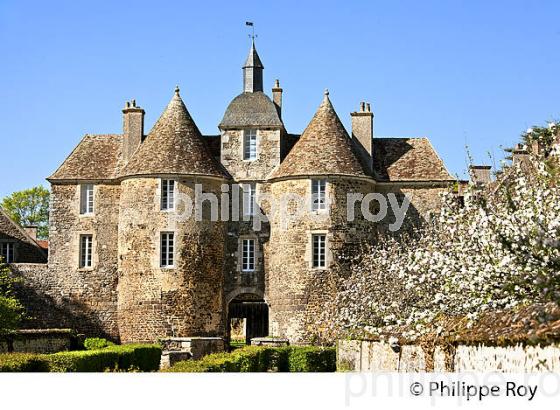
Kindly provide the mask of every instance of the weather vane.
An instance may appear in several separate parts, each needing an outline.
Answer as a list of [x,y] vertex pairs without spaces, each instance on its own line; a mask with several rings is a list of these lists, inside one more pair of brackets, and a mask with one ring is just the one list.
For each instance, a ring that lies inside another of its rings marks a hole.
[[257,37],[259,36],[255,35],[254,28],[254,23],[250,21],[246,21],[246,26],[250,26],[252,29],[252,34],[249,34],[249,37],[253,40]]

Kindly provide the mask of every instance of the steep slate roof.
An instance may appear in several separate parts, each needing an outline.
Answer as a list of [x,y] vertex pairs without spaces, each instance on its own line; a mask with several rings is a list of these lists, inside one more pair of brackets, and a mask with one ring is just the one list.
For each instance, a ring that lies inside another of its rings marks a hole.
[[373,143],[373,156],[374,178],[378,181],[445,181],[456,180],[448,172],[443,162],[436,152],[427,138],[374,138]]
[[221,166],[212,155],[198,128],[194,122],[180,96],[178,87],[173,97],[167,107],[154,126],[144,141],[139,147],[121,173],[122,176],[162,174],[200,175],[204,176],[227,177]]
[[247,127],[251,126],[258,127],[282,127],[283,124],[279,117],[275,106],[268,96],[261,91],[254,92],[245,92],[234,98],[227,108],[223,118],[219,126],[221,128],[228,128]]
[[244,69],[246,67],[254,67],[264,69],[264,67],[258,54],[256,50],[254,41],[253,39],[251,48],[248,56],[244,65]]
[[122,142],[123,136],[117,134],[95,135],[87,134],[57,170],[47,179],[52,182],[59,180],[104,180],[116,178],[122,165]]
[[24,229],[9,217],[1,207],[0,209],[0,240],[13,241],[16,245],[16,263],[45,263],[47,259],[45,253],[41,248],[36,241],[31,238]]
[[368,173],[364,168],[355,150],[354,145],[334,109],[326,91],[322,102],[312,120],[279,167],[270,178],[277,178],[297,176],[334,174],[366,177]]

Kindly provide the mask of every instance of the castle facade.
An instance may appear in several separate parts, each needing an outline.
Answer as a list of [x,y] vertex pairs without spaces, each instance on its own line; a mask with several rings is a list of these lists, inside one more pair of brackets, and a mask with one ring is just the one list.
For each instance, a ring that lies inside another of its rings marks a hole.
[[[362,102],[358,111],[351,114],[352,132],[346,132],[326,92],[315,114],[301,135],[288,133],[282,117],[282,89],[276,80],[271,99],[263,90],[263,65],[253,43],[243,69],[243,92],[231,101],[219,126],[219,135],[202,135],[176,89],[167,107],[149,133],[144,132],[144,110],[133,101],[124,107],[122,134],[86,135],[49,180],[52,191],[48,264],[43,268],[21,266],[35,310],[36,327],[71,327],[93,336],[104,335],[121,342],[153,341],[163,337],[229,336],[231,322],[245,318],[245,333],[248,338],[268,335],[288,338],[293,344],[305,342],[312,317],[321,311],[326,293],[333,291],[329,275],[339,256],[350,246],[372,241],[396,219],[390,212],[383,220],[373,222],[360,211],[360,203],[349,203],[348,192],[364,197],[375,192],[412,200],[406,217],[417,222],[439,207],[439,194],[455,182],[426,138],[375,138],[371,105]],[[285,197],[309,199],[297,219],[271,210],[274,202],[291,207]],[[173,217],[186,211],[185,198],[193,198],[205,194],[207,199],[191,218]],[[254,219],[261,214],[268,218],[256,230]],[[348,207],[356,207],[356,217],[348,220]],[[242,211],[236,216],[229,210],[237,203]]]

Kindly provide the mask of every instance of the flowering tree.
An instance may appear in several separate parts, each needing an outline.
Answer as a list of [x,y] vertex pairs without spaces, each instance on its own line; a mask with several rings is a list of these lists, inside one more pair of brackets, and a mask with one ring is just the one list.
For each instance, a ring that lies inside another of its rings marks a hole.
[[[456,196],[450,192],[444,196],[440,214],[414,235],[398,239],[386,238],[361,255],[348,257],[341,266],[350,266],[350,273],[344,273],[342,267],[336,278],[338,292],[327,303],[323,314],[318,318],[320,333],[312,336],[326,341],[345,335],[363,335],[398,334],[409,339],[442,332],[446,318],[467,318],[467,326],[471,325],[482,312],[497,309],[510,309],[520,305],[549,301],[560,302],[560,191],[556,174],[558,166],[549,155],[552,149],[548,146],[539,153],[533,152],[523,161],[506,168],[497,181],[485,187],[471,185],[465,194],[464,203],[459,203]],[[529,135],[537,141],[539,135]]]

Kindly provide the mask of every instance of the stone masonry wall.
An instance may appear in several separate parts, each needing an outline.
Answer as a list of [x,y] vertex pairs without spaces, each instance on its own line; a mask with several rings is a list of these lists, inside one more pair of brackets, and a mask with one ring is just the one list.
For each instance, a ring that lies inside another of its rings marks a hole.
[[[367,193],[372,189],[371,184],[365,180],[336,177],[330,177],[327,184],[327,194],[332,201],[330,214],[324,213],[318,218],[308,207],[306,214],[299,219],[288,223],[279,215],[271,215],[271,235],[269,244],[265,246],[266,299],[270,306],[270,335],[288,338],[291,343],[306,343],[309,331],[314,331],[313,318],[322,311],[324,301],[328,295],[335,292],[333,273],[331,269],[338,256],[354,244],[374,237],[375,225],[363,220],[359,214],[353,222],[346,222],[346,192]],[[310,198],[311,194],[311,182],[308,178],[275,182],[272,184],[271,191],[274,197],[279,198],[284,194],[288,193]],[[325,233],[327,240],[327,269],[317,269],[312,267],[312,237],[313,233]]]
[[[224,282],[223,277],[225,229],[225,223],[209,221],[209,207],[204,208],[204,220],[199,222],[191,218],[174,222],[172,216],[176,212],[160,211],[159,178],[138,178],[123,180],[120,207],[119,242],[119,265],[118,304],[120,337],[123,342],[154,341],[162,337],[222,336],[224,332]],[[177,187],[179,193],[195,200],[194,183],[203,184],[203,192],[213,192],[219,197],[222,181],[190,178],[178,180]],[[160,232],[175,232],[175,268],[160,268]],[[178,206],[178,213],[184,209]]]
[[243,160],[243,130],[228,130],[223,132],[221,139],[221,162],[233,178],[239,182],[251,180],[264,181],[271,172],[280,164],[281,146],[281,130],[267,130],[259,129],[257,132],[257,158],[251,161]]
[[437,346],[431,351],[427,351],[418,345],[405,345],[396,350],[384,342],[352,340],[338,341],[337,357],[338,367],[342,369],[365,372],[423,372],[427,371],[448,372],[560,372],[560,345],[556,344],[531,346],[521,344],[505,347],[489,346],[482,344],[449,346],[445,348]]
[[[50,248],[48,265],[17,265],[17,271],[25,278],[21,289],[24,305],[29,306],[32,318],[27,325],[37,327],[65,327],[74,329],[89,336],[105,336],[115,340],[119,338],[116,318],[117,244],[118,203],[121,189],[118,185],[95,185],[94,192],[95,203],[94,214],[90,216],[79,215],[79,186],[52,184],[49,243]],[[91,269],[79,269],[79,236],[86,233],[93,235],[93,265]]]

